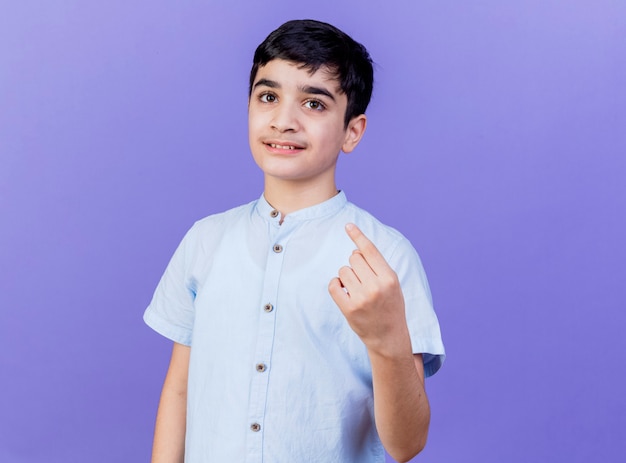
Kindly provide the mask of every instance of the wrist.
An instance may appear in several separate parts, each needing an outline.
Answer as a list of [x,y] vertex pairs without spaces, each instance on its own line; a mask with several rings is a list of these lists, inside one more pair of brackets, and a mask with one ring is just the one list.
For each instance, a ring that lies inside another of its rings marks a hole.
[[408,330],[403,331],[383,338],[379,338],[366,341],[364,340],[370,359],[377,358],[390,360],[395,359],[412,358],[413,355],[411,342]]

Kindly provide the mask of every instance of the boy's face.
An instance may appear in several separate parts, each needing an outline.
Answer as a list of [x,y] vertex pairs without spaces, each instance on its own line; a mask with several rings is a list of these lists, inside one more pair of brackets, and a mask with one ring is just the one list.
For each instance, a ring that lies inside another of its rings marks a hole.
[[264,172],[266,177],[306,183],[314,186],[334,183],[335,166],[340,151],[349,152],[357,145],[365,128],[365,115],[357,116],[345,127],[344,119],[347,103],[346,95],[340,92],[338,80],[324,67],[312,74],[299,65],[285,60],[276,59],[259,68],[253,84],[249,104],[249,141],[254,160]]

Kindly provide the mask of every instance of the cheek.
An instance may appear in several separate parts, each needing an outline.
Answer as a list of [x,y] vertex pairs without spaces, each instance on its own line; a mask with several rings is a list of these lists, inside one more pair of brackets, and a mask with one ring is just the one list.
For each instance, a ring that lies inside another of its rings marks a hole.
[[267,117],[267,112],[261,111],[254,105],[248,107],[248,123],[250,128],[257,128],[262,125]]
[[254,114],[249,114],[248,121],[248,131],[250,142],[258,138],[262,132],[263,125],[261,119],[258,115]]
[[343,146],[345,135],[343,131],[337,130],[337,126],[329,124],[326,128],[321,134],[320,139],[324,146],[334,151],[339,149]]

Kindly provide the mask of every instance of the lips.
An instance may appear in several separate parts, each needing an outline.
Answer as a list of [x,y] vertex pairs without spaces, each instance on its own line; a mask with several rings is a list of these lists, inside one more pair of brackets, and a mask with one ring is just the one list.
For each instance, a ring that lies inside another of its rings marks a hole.
[[269,140],[262,142],[272,151],[278,153],[294,153],[303,150],[304,146],[299,144],[292,141],[276,140]]

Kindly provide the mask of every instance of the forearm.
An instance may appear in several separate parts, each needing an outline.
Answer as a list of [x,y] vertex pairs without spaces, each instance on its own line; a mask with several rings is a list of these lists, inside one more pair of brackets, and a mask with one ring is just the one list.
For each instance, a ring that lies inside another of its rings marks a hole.
[[375,415],[377,429],[383,445],[389,454],[399,462],[409,461],[425,447],[428,432],[430,417],[430,408],[424,386],[423,364],[421,356],[414,356],[411,351],[410,342],[407,335],[406,341],[401,343],[402,347],[398,349],[391,349],[384,352],[368,351],[372,367]]
[[189,353],[189,348],[185,346],[175,345],[173,350],[171,363],[163,387],[157,413],[151,463],[182,463],[184,459],[186,423],[187,389],[187,373]]
[[376,426],[383,445],[390,455],[400,462],[406,462],[422,450],[426,442],[430,417],[430,410],[424,387],[424,376],[421,356],[414,356],[406,319],[404,299],[400,282],[396,274],[376,247],[354,224],[346,224],[346,231],[357,247],[349,259],[350,266],[341,267],[336,278],[329,283],[329,292],[352,328],[367,348],[372,368],[374,401]]

